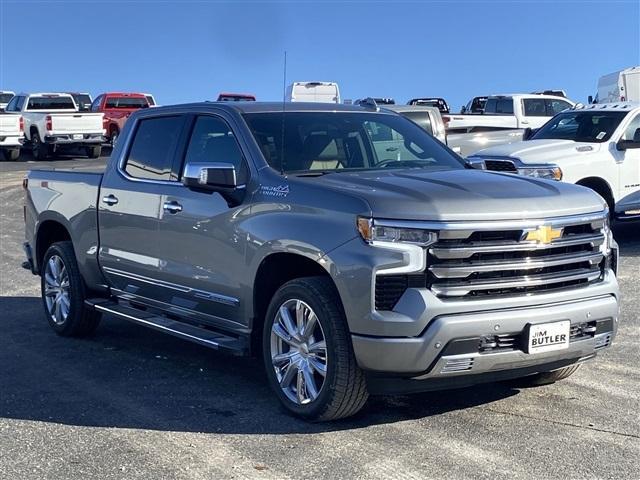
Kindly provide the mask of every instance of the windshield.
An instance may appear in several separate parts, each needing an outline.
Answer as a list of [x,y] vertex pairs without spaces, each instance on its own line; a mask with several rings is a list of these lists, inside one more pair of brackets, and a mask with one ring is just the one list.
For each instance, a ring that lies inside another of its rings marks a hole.
[[1,94],[0,95],[0,103],[7,103],[12,99],[14,95],[12,94],[3,93]]
[[71,96],[60,96],[56,97],[30,97],[28,102],[27,109],[30,110],[61,110],[65,109],[76,110],[76,106]]
[[578,111],[572,111],[557,115],[539,129],[529,140],[546,139],[559,139],[572,140],[578,142],[582,142],[599,143],[608,141],[611,136],[628,112]]
[[[243,115],[269,165],[279,171],[300,173],[309,172],[330,172],[389,169],[394,168],[416,168],[436,170],[465,168],[462,161],[414,123],[398,115],[376,113],[344,112],[288,112],[284,114],[280,112],[247,114]],[[282,129],[284,123],[284,136]]]
[[106,103],[106,108],[115,108],[130,109],[147,108],[149,105],[147,99],[143,97],[108,97]]

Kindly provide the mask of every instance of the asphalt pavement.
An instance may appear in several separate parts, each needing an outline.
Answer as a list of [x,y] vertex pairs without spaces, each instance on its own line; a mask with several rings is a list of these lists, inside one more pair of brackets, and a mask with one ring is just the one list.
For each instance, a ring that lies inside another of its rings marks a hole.
[[29,168],[74,168],[92,170],[103,167],[104,160],[62,158],[38,163],[26,157],[19,162],[0,162],[0,479],[70,479],[355,478],[555,479],[640,478],[640,225],[622,225],[614,229],[622,250],[619,278],[623,294],[621,323],[615,344],[567,380],[539,388],[518,389],[497,383],[474,388],[409,396],[372,398],[360,415],[345,421],[326,424],[309,424],[287,415],[269,390],[260,361],[231,357],[107,316],[93,338],[80,340],[57,337],[46,324],[39,294],[39,279],[21,268],[23,228],[21,179]]

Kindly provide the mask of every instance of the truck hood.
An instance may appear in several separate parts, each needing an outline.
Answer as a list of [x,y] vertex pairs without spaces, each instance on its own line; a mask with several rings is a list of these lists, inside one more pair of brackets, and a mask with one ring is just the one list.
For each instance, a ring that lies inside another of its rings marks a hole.
[[570,140],[548,139],[534,140],[524,141],[501,145],[481,150],[471,156],[488,157],[507,157],[516,158],[520,160],[524,163],[538,164],[543,163],[560,163],[564,159],[568,157],[574,157],[577,155],[587,155],[595,153],[599,151],[602,144],[596,143],[575,142]]
[[417,169],[404,170],[334,173],[314,178],[304,178],[310,182],[319,182],[323,187],[341,191],[363,199],[369,204],[374,218],[417,220],[474,221],[497,220],[536,219],[601,212],[606,204],[597,194],[585,188],[565,183],[500,173],[475,170],[452,170],[431,172]]

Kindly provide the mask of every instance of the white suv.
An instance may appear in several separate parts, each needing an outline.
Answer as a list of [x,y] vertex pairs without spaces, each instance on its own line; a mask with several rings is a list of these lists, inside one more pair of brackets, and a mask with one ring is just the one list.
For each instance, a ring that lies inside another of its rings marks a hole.
[[591,188],[601,195],[607,202],[613,215],[619,219],[640,219],[640,103],[625,102],[619,103],[578,106],[558,114],[530,136],[528,140],[481,150],[468,158],[469,163],[477,168],[566,181]]

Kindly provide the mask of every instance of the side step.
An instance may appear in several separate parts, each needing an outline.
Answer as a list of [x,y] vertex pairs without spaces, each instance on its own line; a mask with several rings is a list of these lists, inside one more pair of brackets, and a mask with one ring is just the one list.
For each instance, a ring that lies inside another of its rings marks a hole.
[[245,339],[231,336],[209,329],[170,319],[164,316],[120,304],[113,300],[101,299],[87,299],[84,304],[98,311],[116,316],[122,319],[130,321],[207,347],[240,356],[249,355],[248,343]]

